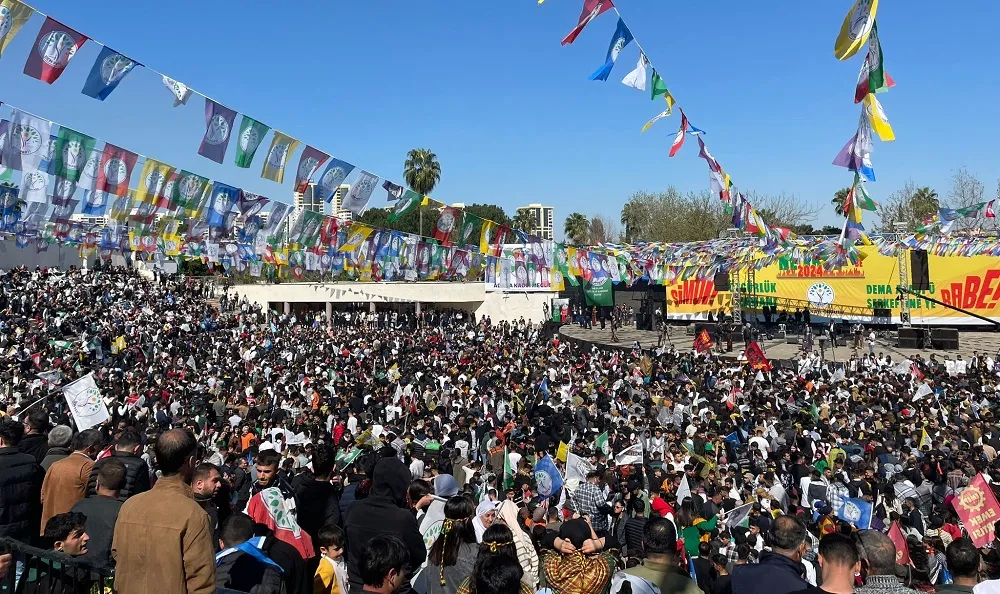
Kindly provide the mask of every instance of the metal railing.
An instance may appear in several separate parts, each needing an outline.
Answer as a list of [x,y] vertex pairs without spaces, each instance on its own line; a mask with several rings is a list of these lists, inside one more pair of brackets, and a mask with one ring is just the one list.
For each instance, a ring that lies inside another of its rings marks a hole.
[[109,568],[96,568],[81,559],[72,557],[52,550],[45,550],[30,546],[16,540],[4,537],[0,539],[0,547],[12,554],[14,560],[6,574],[0,580],[0,591],[17,593],[28,592],[46,592],[50,594],[114,594],[114,577],[113,570]]

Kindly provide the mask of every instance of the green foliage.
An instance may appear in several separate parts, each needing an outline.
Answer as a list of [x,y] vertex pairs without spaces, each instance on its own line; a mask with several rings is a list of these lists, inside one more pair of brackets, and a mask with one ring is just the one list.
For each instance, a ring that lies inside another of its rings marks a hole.
[[573,212],[565,219],[564,226],[564,231],[567,242],[574,245],[585,245],[589,243],[590,225],[588,218],[580,212]]
[[413,149],[408,152],[404,165],[404,178],[408,186],[413,190],[423,195],[429,195],[441,179],[441,168],[436,156],[430,149]]

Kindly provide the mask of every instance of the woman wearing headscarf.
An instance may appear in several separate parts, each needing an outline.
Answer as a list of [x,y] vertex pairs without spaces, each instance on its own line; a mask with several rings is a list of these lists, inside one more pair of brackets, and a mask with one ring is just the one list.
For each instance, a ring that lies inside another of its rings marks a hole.
[[522,524],[518,523],[518,508],[511,500],[505,500],[496,508],[496,513],[500,521],[511,529],[517,553],[518,560],[523,570],[522,582],[534,590],[537,585],[539,566],[539,559],[530,535],[521,528]]
[[472,521],[475,532],[477,542],[482,542],[485,531],[494,523],[496,516],[496,503],[487,498],[479,503],[476,509],[476,515]]
[[475,509],[471,500],[463,496],[453,496],[445,504],[444,512],[445,518],[439,535],[429,550],[427,566],[423,573],[426,594],[454,594],[463,580],[472,573],[477,554],[475,531],[472,524]]
[[[463,581],[455,594],[477,594],[475,581],[473,577],[481,574],[481,570],[485,562],[492,557],[501,556],[506,556],[517,562],[517,551],[512,530],[507,525],[497,523],[491,526],[484,533],[473,571],[471,576]],[[525,583],[523,577],[520,584],[520,594],[533,594],[536,590]]]

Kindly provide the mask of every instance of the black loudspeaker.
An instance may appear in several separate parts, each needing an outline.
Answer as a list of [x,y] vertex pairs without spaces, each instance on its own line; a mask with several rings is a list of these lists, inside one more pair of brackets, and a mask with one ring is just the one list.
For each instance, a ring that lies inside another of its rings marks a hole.
[[957,350],[959,347],[959,334],[957,329],[945,328],[932,328],[930,336],[932,348],[944,350]]
[[916,291],[930,291],[930,285],[927,252],[924,250],[911,250],[910,255],[910,269],[912,289]]
[[637,329],[642,330],[653,330],[653,318],[652,314],[646,313],[637,313],[636,316],[636,325]]
[[898,332],[898,347],[916,349],[923,348],[924,342],[925,330],[921,328],[900,328]]
[[876,318],[891,318],[891,310],[887,308],[873,308],[873,316]]
[[720,292],[726,292],[730,291],[730,283],[729,274],[726,272],[717,273],[714,277],[714,287],[715,291]]

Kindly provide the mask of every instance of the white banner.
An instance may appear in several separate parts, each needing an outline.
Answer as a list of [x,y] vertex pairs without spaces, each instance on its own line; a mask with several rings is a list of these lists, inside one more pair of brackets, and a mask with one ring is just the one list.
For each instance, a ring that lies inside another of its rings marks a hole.
[[638,443],[627,448],[615,456],[615,462],[617,466],[624,466],[634,464],[643,464],[643,448],[641,443]]
[[575,480],[581,483],[585,481],[588,474],[596,468],[588,460],[577,455],[571,452],[567,452],[567,456],[565,468],[565,475],[566,483]]
[[84,431],[110,419],[110,414],[91,373],[69,384],[65,385],[62,389],[71,413],[79,431]]

